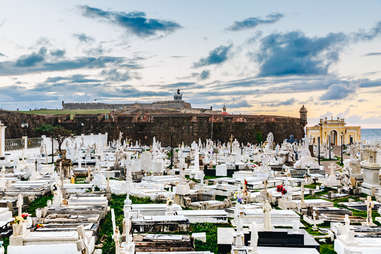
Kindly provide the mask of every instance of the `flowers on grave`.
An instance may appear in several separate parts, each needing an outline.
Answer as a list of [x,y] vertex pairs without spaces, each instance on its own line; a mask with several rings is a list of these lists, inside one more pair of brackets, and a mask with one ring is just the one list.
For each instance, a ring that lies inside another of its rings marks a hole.
[[43,224],[37,224],[36,226],[36,230],[37,229],[44,227]]
[[11,225],[17,225],[22,223],[23,221],[24,223],[24,218],[21,216],[16,216],[12,222],[11,221]]
[[284,187],[283,185],[277,185],[276,189],[277,187],[277,192],[281,192],[283,194],[281,195],[285,195],[287,192],[287,191]]
[[31,215],[27,213],[23,213],[21,216],[24,220],[28,218],[28,217]]

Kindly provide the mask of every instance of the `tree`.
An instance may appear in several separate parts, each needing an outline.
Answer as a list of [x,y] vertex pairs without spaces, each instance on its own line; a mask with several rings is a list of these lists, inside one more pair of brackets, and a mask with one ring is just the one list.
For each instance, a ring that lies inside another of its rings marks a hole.
[[71,131],[71,130],[66,129],[61,126],[57,126],[59,127],[55,127],[53,131],[53,137],[57,140],[58,144],[58,149],[61,156],[62,154],[62,145],[66,138],[74,136],[73,135]]
[[49,124],[44,124],[37,128],[35,128],[35,132],[39,135],[53,136],[52,135],[55,127]]
[[70,137],[73,135],[71,130],[65,129],[64,127],[60,126],[54,126],[50,124],[45,124],[35,129],[35,132],[41,135],[45,135],[50,136],[58,142],[58,149],[61,156],[62,154],[62,145],[66,138]]
[[257,131],[256,134],[256,138],[257,144],[261,144],[263,141],[263,136],[261,132]]

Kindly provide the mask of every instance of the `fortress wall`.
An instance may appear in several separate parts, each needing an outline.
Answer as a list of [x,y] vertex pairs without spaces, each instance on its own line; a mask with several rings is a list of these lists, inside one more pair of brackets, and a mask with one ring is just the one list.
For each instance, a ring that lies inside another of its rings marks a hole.
[[[151,144],[153,136],[162,142],[162,145],[170,145],[172,136],[172,144],[176,145],[184,141],[185,144],[189,144],[194,140],[210,138],[213,128],[213,139],[227,142],[231,134],[241,142],[245,143],[249,142],[256,143],[258,136],[262,136],[264,140],[269,132],[273,132],[276,142],[281,142],[292,134],[299,139],[304,136],[304,129],[298,118],[262,115],[230,116],[232,115],[225,116],[219,115],[215,117],[212,124],[211,115],[195,114],[127,114],[111,115],[107,121],[104,114],[92,115],[76,115],[71,121],[69,115],[56,115],[52,116],[30,115],[16,112],[0,111],[0,120],[4,122],[8,127],[6,130],[6,138],[18,138],[26,134],[30,137],[39,136],[34,131],[35,128],[47,123],[54,125],[61,125],[77,134],[103,133],[108,132],[110,139],[117,139],[119,132],[123,132],[125,137],[140,141],[145,144]],[[21,122],[27,122],[30,127],[24,131],[21,127]]]

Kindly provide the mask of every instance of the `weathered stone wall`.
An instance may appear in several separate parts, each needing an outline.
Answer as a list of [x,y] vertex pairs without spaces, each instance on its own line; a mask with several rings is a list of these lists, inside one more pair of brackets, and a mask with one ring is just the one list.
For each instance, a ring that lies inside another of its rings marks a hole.
[[[194,140],[210,138],[213,134],[213,139],[227,142],[232,134],[239,141],[244,143],[249,142],[255,143],[259,134],[265,139],[268,132],[273,132],[276,142],[280,142],[292,135],[299,139],[304,136],[304,129],[299,118],[259,115],[229,115],[225,116],[221,115],[213,116],[204,114],[124,114],[108,115],[106,118],[104,114],[94,115],[77,115],[72,119],[67,115],[44,116],[34,115],[30,115],[14,112],[0,111],[0,120],[4,122],[8,127],[6,133],[6,138],[16,138],[21,137],[25,133],[31,137],[36,136],[34,129],[45,123],[56,125],[61,125],[66,128],[72,130],[76,134],[87,133],[101,133],[108,132],[110,139],[116,139],[121,131],[125,136],[134,140],[139,140],[143,143],[150,144],[154,136],[161,141],[163,145],[176,145],[182,142],[189,144]],[[20,127],[22,122],[27,122],[30,126],[25,130]]]

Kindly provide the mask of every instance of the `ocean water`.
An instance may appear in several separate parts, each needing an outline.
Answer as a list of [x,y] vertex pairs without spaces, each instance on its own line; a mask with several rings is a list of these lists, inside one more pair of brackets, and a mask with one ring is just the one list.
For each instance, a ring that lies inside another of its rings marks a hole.
[[381,142],[381,129],[361,129],[361,139],[371,143],[376,142]]

